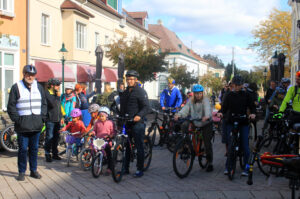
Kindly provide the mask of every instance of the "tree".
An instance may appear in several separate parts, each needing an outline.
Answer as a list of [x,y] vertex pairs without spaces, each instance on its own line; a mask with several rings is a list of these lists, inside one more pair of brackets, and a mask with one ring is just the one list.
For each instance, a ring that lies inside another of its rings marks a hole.
[[225,66],[222,60],[217,57],[219,56],[215,56],[210,54],[207,54],[203,55],[203,58],[207,60],[210,60],[215,62],[217,66],[219,66],[223,68],[225,68]]
[[[232,67],[233,69],[232,64],[229,64],[229,62],[225,68],[225,77],[227,82],[231,80],[232,72]],[[234,63],[234,67],[235,75],[239,70],[237,68],[235,64]]]
[[248,49],[252,49],[257,51],[263,61],[268,62],[273,55],[276,49],[280,53],[284,53],[289,58],[291,66],[290,52],[291,54],[291,29],[292,25],[290,12],[284,11],[280,11],[274,8],[267,19],[260,22],[259,26],[258,26],[251,32],[255,40],[254,42],[249,44]]
[[210,87],[210,90],[217,93],[221,90],[223,86],[222,83],[222,79],[217,77],[215,77],[215,76],[212,72],[208,72],[208,73],[204,75],[201,77],[200,78],[199,82],[203,87],[204,85],[205,90],[208,90]]
[[171,77],[175,80],[176,84],[180,85],[182,89],[183,88],[190,88],[192,84],[194,84],[198,82],[198,78],[193,76],[193,72],[191,72],[187,71],[187,67],[186,65],[182,65],[176,66],[176,63],[174,67],[169,68],[168,72],[170,73],[170,77]]
[[162,72],[166,71],[165,67],[166,64],[164,60],[166,53],[157,53],[158,49],[151,45],[135,37],[132,41],[127,41],[123,38],[117,40],[107,46],[110,50],[106,52],[106,56],[115,64],[119,63],[118,62],[118,57],[120,53],[123,53],[125,57],[125,70],[135,70],[140,74],[139,80],[143,82],[155,80],[155,73]]

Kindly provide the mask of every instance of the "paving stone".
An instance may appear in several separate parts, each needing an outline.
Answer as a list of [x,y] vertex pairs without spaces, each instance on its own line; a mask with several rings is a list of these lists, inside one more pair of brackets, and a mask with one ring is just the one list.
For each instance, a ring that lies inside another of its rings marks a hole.
[[[290,199],[291,197],[291,192],[292,194],[291,190],[289,191],[280,191],[280,193],[282,197],[282,198],[286,199]],[[296,198],[300,197],[300,195],[299,191],[300,190],[296,191],[295,195],[295,199]]]
[[255,198],[264,199],[282,199],[282,198],[281,194],[277,191],[251,191],[252,195],[254,195]]
[[112,199],[140,199],[138,195],[135,193],[124,193],[126,194],[120,193],[111,193],[113,194],[109,194],[109,197]]
[[154,193],[138,193],[138,195],[139,195],[141,199],[168,199],[168,197],[166,193],[162,192],[157,193],[153,192]]
[[167,192],[167,195],[172,199],[196,199],[198,198],[196,194],[193,192]]
[[203,199],[224,199],[225,197],[225,195],[220,191],[195,191],[195,195],[196,194],[198,198]]
[[248,191],[223,191],[224,195],[225,193],[226,198],[235,199],[242,199],[240,198],[247,199],[251,199],[255,197]]

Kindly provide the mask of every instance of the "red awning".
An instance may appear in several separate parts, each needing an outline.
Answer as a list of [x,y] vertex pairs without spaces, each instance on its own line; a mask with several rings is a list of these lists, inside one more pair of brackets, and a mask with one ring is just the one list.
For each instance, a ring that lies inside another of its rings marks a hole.
[[[96,77],[96,68],[95,66],[81,65],[77,65],[77,82],[94,82]],[[102,68],[102,74],[101,81],[106,82],[117,82],[118,78],[117,77],[117,69],[104,68],[103,70]]]
[[[39,61],[35,61],[35,65],[37,69],[37,73],[36,78],[38,82],[46,82],[51,78],[57,78],[62,81],[62,65],[61,63],[53,62]],[[67,82],[75,82],[76,80],[73,72],[69,67],[65,65],[64,68],[64,81]]]

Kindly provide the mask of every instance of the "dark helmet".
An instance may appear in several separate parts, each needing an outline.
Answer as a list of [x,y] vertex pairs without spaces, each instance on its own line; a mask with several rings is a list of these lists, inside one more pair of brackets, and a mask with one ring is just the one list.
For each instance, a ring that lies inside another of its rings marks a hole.
[[52,78],[48,80],[48,85],[53,85],[57,86],[61,84],[60,80],[59,80],[56,78]]
[[25,65],[23,69],[23,74],[27,73],[34,74],[34,75],[37,74],[37,70],[36,70],[35,66],[31,65]]
[[290,83],[291,82],[289,78],[284,78],[284,76],[281,80],[281,83]]
[[134,77],[138,78],[139,76],[138,72],[137,72],[134,70],[129,70],[128,72],[127,70],[126,77]]
[[243,84],[243,80],[241,76],[239,75],[235,75],[232,80],[232,83],[236,85],[242,85]]

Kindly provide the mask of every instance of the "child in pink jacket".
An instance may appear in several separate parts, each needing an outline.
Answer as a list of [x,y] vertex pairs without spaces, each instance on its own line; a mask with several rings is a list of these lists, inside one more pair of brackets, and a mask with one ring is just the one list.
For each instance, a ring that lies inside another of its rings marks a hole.
[[[115,133],[115,128],[114,124],[111,120],[107,120],[109,113],[110,115],[110,110],[106,107],[100,107],[99,112],[99,119],[95,122],[94,126],[94,130],[93,134],[98,138],[112,139],[114,137]],[[111,172],[111,162],[112,158],[111,151],[111,146],[112,145],[108,144],[105,149],[108,161],[108,167],[106,173],[108,176]]]

